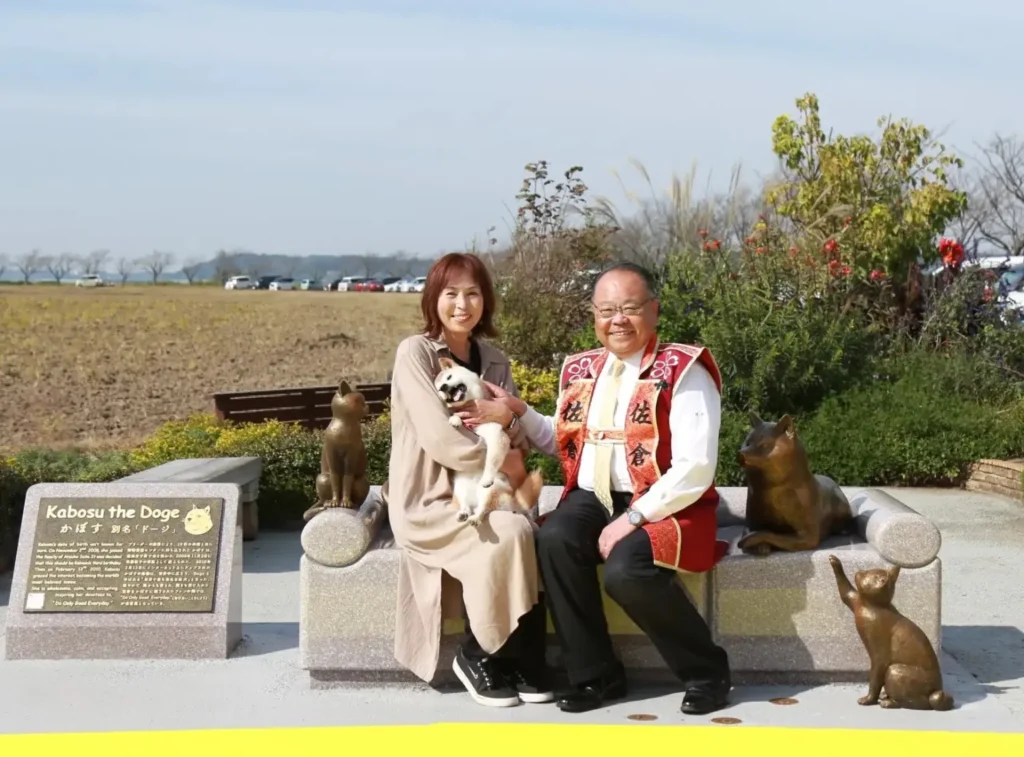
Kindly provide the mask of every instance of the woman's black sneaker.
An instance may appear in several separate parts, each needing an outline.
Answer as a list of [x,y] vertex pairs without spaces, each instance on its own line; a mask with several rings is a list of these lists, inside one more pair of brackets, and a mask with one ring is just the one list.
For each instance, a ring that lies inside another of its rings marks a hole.
[[548,669],[544,666],[537,670],[518,666],[513,663],[507,663],[503,668],[506,679],[517,691],[520,699],[527,703],[541,703],[552,702],[554,698],[552,682]]
[[488,658],[478,661],[467,659],[460,648],[457,652],[453,661],[453,670],[474,700],[482,705],[496,707],[506,707],[518,705],[521,701],[519,693],[506,678],[493,658]]

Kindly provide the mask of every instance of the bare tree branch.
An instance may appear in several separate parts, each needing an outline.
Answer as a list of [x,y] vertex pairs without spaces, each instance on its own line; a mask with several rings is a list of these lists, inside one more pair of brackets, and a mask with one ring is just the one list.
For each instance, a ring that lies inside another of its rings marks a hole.
[[97,249],[81,257],[79,262],[81,263],[83,274],[99,274],[104,263],[110,252],[105,249]]
[[392,257],[393,261],[392,274],[401,278],[411,274],[414,264],[414,260],[408,253],[403,250],[398,250]]
[[148,256],[143,258],[138,261],[139,265],[148,269],[152,276],[152,283],[155,285],[166,267],[173,261],[173,254],[169,252],[163,252],[155,250]]
[[56,256],[47,256],[41,259],[41,262],[47,269],[59,285],[71,270],[75,262],[75,257],[69,253],[62,253]]
[[997,134],[982,151],[980,175],[977,181],[978,223],[978,235],[996,248],[1011,256],[1024,254],[1024,144],[1015,137],[1004,137]]
[[200,260],[193,259],[181,268],[182,271],[190,285],[192,284],[200,269],[202,264]]
[[40,270],[43,265],[43,257],[38,249],[36,249],[24,254],[16,263],[16,267],[20,270],[23,276],[25,284],[29,284],[31,276]]
[[124,286],[131,274],[138,265],[136,261],[133,261],[127,258],[122,257],[119,261],[118,266],[118,272],[121,278],[122,287]]

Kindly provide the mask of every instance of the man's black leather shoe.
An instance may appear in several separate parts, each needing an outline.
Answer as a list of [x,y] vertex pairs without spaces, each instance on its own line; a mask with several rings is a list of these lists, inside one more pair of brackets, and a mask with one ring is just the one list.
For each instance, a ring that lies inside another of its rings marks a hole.
[[625,677],[620,674],[573,687],[558,696],[557,705],[563,712],[577,713],[586,712],[600,707],[608,701],[626,697],[627,689]]
[[709,682],[691,685],[686,691],[680,708],[683,713],[701,715],[710,713],[725,707],[728,703],[728,696],[731,686],[731,679],[727,678],[718,682],[713,683]]

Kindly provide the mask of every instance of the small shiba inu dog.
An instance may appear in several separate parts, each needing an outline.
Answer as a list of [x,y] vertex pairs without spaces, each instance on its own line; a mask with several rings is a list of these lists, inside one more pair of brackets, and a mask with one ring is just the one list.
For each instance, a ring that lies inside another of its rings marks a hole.
[[[487,452],[483,468],[479,471],[455,473],[453,484],[454,503],[458,505],[458,520],[477,527],[486,513],[492,510],[502,509],[530,516],[543,488],[543,476],[539,470],[533,470],[520,487],[514,487],[501,468],[511,448],[511,441],[499,423],[483,423],[472,430],[485,441]],[[442,370],[435,380],[435,388],[445,404],[489,398],[482,380],[475,373],[456,364],[448,358],[440,358]],[[453,414],[448,422],[456,428],[462,425],[462,419]]]

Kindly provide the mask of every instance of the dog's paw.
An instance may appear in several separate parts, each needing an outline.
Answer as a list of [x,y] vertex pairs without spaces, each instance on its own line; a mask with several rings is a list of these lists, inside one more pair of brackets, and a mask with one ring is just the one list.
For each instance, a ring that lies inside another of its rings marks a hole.
[[469,517],[469,512],[460,511],[457,515],[457,522],[466,522]]
[[494,477],[481,477],[480,481],[480,485],[484,488],[489,488],[493,486],[495,482]]
[[766,556],[770,554],[772,550],[771,545],[763,542],[761,534],[756,532],[746,535],[737,542],[737,547],[744,553],[748,555],[759,556]]
[[459,416],[455,415],[451,415],[449,418],[449,424],[453,427],[459,427],[463,425],[463,421]]

